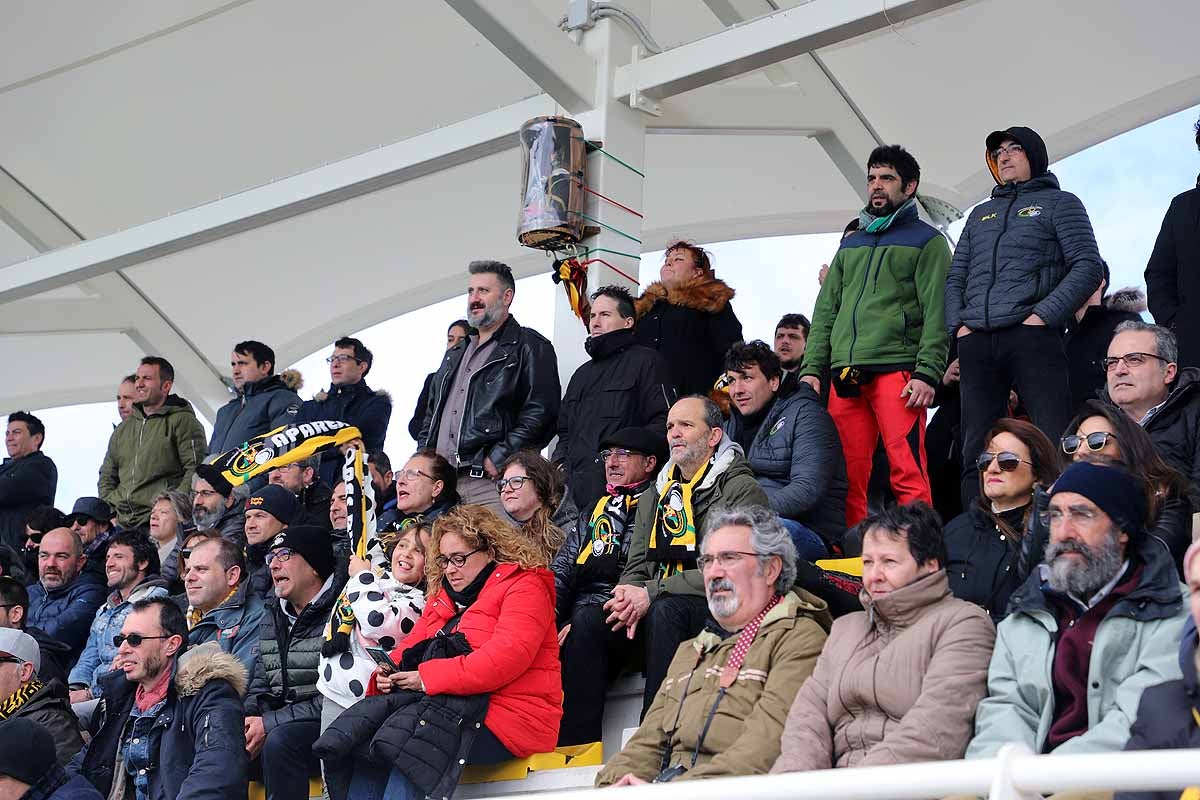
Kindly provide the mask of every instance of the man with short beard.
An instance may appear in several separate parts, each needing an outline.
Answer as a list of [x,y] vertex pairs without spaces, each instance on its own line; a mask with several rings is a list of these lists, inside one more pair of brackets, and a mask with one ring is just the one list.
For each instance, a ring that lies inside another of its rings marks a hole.
[[464,503],[485,505],[506,518],[494,482],[499,476],[498,467],[510,454],[524,449],[541,450],[554,435],[561,394],[556,355],[552,344],[533,329],[521,326],[509,312],[516,284],[509,266],[495,261],[474,261],[469,264],[468,321],[477,331],[448,350],[434,378],[416,449],[435,449],[458,470],[457,491]]
[[[268,483],[284,487],[296,496],[300,506],[297,516],[291,523],[297,525],[302,524],[319,526],[325,526],[327,522],[331,497],[331,488],[320,478],[321,456],[317,455],[300,461],[274,468],[268,473]],[[376,502],[382,504],[382,498],[376,496]],[[340,472],[335,475],[335,481],[340,479]]]
[[1121,750],[1129,737],[1143,688],[1181,677],[1177,647],[1186,613],[1173,559],[1159,541],[1145,532],[1146,498],[1140,482],[1119,467],[1079,461],[1068,467],[1053,486],[1047,513],[1050,535],[1044,562],[1011,597],[1008,616],[999,625],[988,677],[988,695],[977,707],[975,735],[966,752],[968,758],[992,758],[1005,743],[1020,743],[1037,753],[1083,753]]
[[833,620],[824,601],[795,586],[796,558],[790,535],[767,507],[751,507],[714,509],[707,519],[699,564],[707,605],[713,620],[702,633],[679,648],[645,719],[621,753],[611,759],[596,777],[596,786],[621,786],[682,778],[693,779],[758,774],[769,771],[780,752],[785,712],[816,664]]
[[932,501],[924,442],[926,411],[932,404],[947,363],[949,339],[943,323],[945,281],[951,257],[945,237],[918,217],[917,194],[921,170],[915,158],[899,145],[877,146],[867,161],[868,203],[860,214],[858,230],[843,239],[818,296],[800,370],[800,380],[820,395],[823,374],[830,374],[828,408],[840,435],[849,486],[846,502],[846,525],[853,526],[866,517],[868,486],[877,444],[881,436],[890,468],[891,487],[897,502]]
[[[243,502],[247,491],[241,487],[231,487],[226,483],[222,483],[219,489],[197,474],[192,476],[192,526],[196,529],[216,529],[224,536],[239,545],[245,545]],[[221,494],[221,490],[229,490],[227,497]]]
[[604,606],[613,630],[624,630],[630,640],[644,628],[646,648],[643,713],[649,709],[680,643],[698,634],[708,619],[703,577],[697,565],[707,513],[718,506],[769,505],[768,497],[756,480],[740,446],[723,433],[721,410],[708,397],[690,396],[677,401],[668,412],[667,435],[670,457],[657,477],[655,486],[639,500],[626,566],[610,600]]
[[87,559],[79,536],[70,529],[64,527],[49,531],[42,537],[38,550],[39,581],[29,586],[29,603],[27,625],[41,629],[49,636],[71,647],[69,662],[73,663],[83,648],[96,610],[106,597],[105,585],[92,572],[83,570]]
[[247,690],[246,670],[237,659],[210,643],[187,651],[187,627],[183,612],[167,597],[136,602],[117,636],[118,668],[103,678],[105,699],[94,736],[72,765],[107,797],[161,798],[202,797],[223,800],[246,798],[247,763],[241,695]]
[[249,591],[267,602],[273,602],[273,588],[269,569],[266,563],[266,555],[275,536],[290,526],[299,512],[299,505],[294,495],[281,486],[270,484],[256,491],[245,503],[245,529],[247,540],[246,556]]

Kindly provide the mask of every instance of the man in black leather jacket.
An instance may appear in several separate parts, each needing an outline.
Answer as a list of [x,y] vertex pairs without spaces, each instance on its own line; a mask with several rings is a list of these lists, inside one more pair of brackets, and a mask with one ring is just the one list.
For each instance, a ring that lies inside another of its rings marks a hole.
[[516,285],[509,266],[496,261],[476,261],[469,264],[468,320],[478,331],[448,351],[433,380],[424,422],[418,440],[418,449],[433,448],[459,470],[458,491],[464,503],[482,504],[504,514],[493,481],[499,477],[497,468],[513,451],[544,448],[554,434],[561,394],[556,357],[552,344],[536,331],[521,326],[509,313]]

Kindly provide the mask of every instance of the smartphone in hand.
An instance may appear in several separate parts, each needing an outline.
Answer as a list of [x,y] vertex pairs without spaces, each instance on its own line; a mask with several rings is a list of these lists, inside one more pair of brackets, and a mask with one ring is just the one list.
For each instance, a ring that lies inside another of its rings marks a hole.
[[372,659],[388,673],[396,672],[400,669],[392,660],[387,650],[380,647],[366,647],[365,649]]

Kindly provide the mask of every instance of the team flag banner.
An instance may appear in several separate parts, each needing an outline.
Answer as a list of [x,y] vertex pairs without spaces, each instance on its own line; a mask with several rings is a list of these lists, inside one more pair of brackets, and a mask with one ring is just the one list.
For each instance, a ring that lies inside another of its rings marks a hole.
[[199,475],[227,496],[228,490],[280,466],[285,466],[340,447],[362,437],[359,429],[340,421],[324,420],[282,426],[255,437],[235,448],[210,459],[195,470]]

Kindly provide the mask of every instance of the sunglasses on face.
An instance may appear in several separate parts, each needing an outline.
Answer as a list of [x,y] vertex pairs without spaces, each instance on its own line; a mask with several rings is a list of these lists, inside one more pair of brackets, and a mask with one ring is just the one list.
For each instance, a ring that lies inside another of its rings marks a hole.
[[136,648],[140,646],[144,641],[154,639],[166,639],[171,637],[166,635],[152,636],[146,636],[134,633],[132,634],[119,634],[114,636],[112,640],[114,645],[119,648],[123,643],[128,642],[131,647]]
[[987,470],[994,459],[1002,472],[1011,472],[1016,470],[1022,463],[1028,464],[1032,467],[1032,462],[1020,458],[1017,454],[1008,451],[996,453],[986,452],[981,453],[976,463],[977,469],[982,472]]
[[1092,432],[1084,436],[1074,435],[1063,436],[1061,440],[1061,446],[1064,453],[1068,455],[1074,455],[1079,449],[1084,443],[1090,451],[1099,451],[1104,449],[1110,439],[1116,439],[1114,434],[1107,432]]

